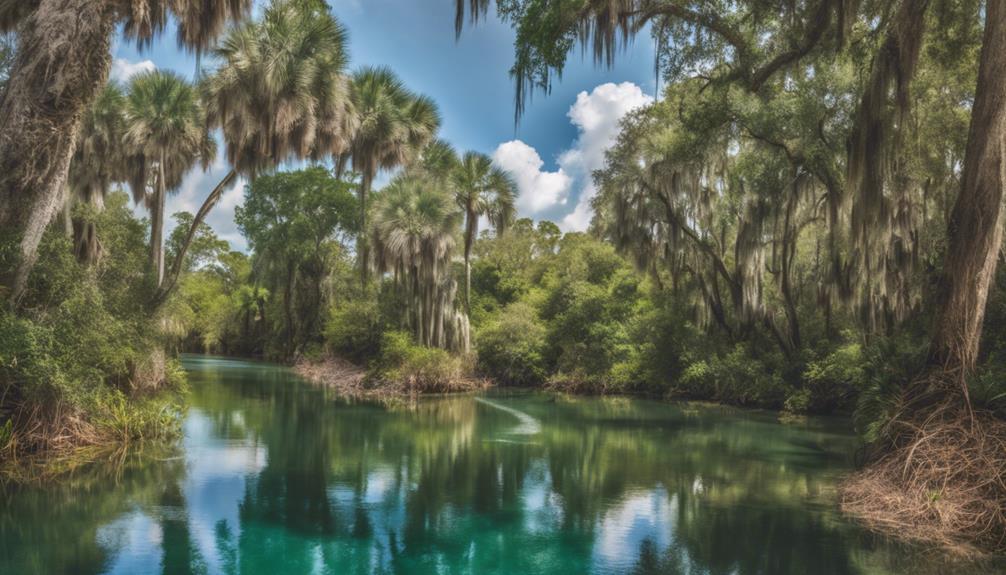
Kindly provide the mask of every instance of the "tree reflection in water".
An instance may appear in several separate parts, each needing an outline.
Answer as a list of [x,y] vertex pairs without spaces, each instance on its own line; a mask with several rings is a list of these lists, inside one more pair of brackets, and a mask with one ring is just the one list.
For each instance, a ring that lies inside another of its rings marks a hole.
[[286,370],[255,363],[190,358],[194,394],[179,458],[138,456],[113,475],[98,469],[64,484],[37,489],[7,488],[0,516],[0,573],[417,573],[845,574],[877,572],[917,573],[904,550],[873,540],[842,520],[834,510],[834,484],[847,467],[855,443],[840,422],[782,426],[769,414],[633,400],[495,394],[489,402],[469,397],[438,398],[392,407],[342,401],[296,381]]

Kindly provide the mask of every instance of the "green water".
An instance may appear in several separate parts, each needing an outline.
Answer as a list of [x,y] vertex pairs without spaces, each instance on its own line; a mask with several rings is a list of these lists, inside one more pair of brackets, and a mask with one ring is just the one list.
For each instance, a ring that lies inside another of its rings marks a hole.
[[844,521],[835,509],[835,481],[850,465],[855,444],[845,421],[811,421],[802,425],[780,425],[773,414],[625,399],[569,398],[527,393],[428,399],[413,406],[389,407],[340,401],[330,393],[299,382],[288,370],[260,363],[186,357],[193,391],[180,446],[118,456],[66,481],[43,488],[3,488],[0,512],[0,573],[237,573],[270,575],[312,573],[465,573],[564,574],[611,573],[727,574],[965,573],[961,566],[950,566],[870,537]]

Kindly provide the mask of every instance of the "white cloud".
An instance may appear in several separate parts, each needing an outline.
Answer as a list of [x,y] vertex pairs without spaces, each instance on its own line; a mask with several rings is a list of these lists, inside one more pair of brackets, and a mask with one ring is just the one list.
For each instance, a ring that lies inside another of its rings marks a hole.
[[608,83],[596,87],[590,94],[581,92],[568,114],[572,122],[579,129],[579,135],[572,149],[562,154],[559,159],[560,167],[574,176],[580,184],[580,191],[575,209],[563,219],[560,225],[564,230],[581,231],[588,227],[591,217],[590,201],[597,194],[592,175],[593,171],[603,167],[605,153],[614,143],[619,133],[619,122],[627,113],[651,103],[653,98],[643,93],[640,87],[630,82],[618,84]]
[[111,72],[111,77],[115,80],[121,83],[126,83],[133,76],[139,73],[152,71],[156,69],[156,65],[150,60],[145,60],[137,62],[132,62],[122,58],[118,58],[113,61]]
[[557,205],[564,205],[572,185],[572,179],[561,169],[556,172],[541,171],[544,163],[534,148],[519,140],[514,140],[500,145],[493,154],[493,160],[497,165],[511,174],[517,184],[519,193],[516,204],[519,212],[526,215],[535,215]]
[[517,140],[501,144],[493,155],[495,162],[513,175],[519,187],[518,209],[522,215],[538,216],[565,206],[570,199],[575,198],[576,206],[562,218],[558,225],[565,231],[582,231],[588,227],[592,214],[590,202],[597,192],[592,180],[593,171],[603,167],[605,152],[614,142],[619,132],[619,122],[628,113],[652,102],[654,98],[645,94],[640,87],[630,82],[620,84],[608,83],[597,86],[589,93],[581,92],[567,114],[571,122],[578,130],[578,136],[569,149],[559,154],[557,171],[541,171],[544,164],[536,150],[522,141]]

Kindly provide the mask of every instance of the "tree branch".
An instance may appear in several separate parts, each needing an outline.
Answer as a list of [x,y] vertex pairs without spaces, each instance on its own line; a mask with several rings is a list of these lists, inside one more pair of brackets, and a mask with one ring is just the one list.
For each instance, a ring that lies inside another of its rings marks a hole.
[[236,178],[238,174],[232,169],[217,185],[206,199],[193,219],[185,238],[173,263],[169,274],[164,279],[163,283],[157,291],[151,305],[156,308],[165,302],[176,284],[182,269],[185,256],[198,230],[211,210],[219,200],[225,190],[229,188]]

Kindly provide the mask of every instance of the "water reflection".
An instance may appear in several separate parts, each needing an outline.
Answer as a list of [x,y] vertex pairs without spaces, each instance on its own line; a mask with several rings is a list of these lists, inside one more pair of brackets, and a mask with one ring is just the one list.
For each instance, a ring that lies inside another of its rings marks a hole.
[[181,445],[175,452],[134,454],[121,466],[99,467],[64,484],[41,490],[5,488],[0,513],[0,573],[420,573],[628,573],[651,574],[918,573],[920,568],[903,550],[874,541],[843,521],[833,510],[834,484],[847,465],[854,439],[840,426],[816,421],[804,427],[781,426],[769,415],[714,408],[682,408],[662,403],[619,399],[556,398],[529,394],[433,399],[395,408],[342,401],[298,382],[285,370],[262,364],[191,357],[194,397]]

